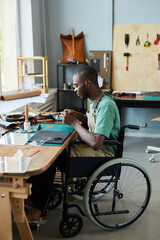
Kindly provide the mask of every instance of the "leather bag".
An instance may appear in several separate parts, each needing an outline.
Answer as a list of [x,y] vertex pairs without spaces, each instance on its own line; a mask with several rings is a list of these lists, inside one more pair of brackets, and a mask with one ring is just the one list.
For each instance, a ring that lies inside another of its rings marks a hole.
[[67,63],[85,63],[86,61],[84,53],[84,36],[83,31],[76,36],[74,36],[74,33],[72,29],[72,34],[66,35],[60,34],[61,44],[62,42],[62,48],[63,58],[58,61],[58,63],[62,63],[60,62]]

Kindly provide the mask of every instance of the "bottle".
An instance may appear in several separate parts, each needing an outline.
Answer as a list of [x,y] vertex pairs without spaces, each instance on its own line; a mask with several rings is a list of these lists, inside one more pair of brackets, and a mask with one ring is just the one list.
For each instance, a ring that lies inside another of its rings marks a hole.
[[23,74],[26,75],[27,73],[27,66],[26,62],[23,62],[22,68],[23,70]]

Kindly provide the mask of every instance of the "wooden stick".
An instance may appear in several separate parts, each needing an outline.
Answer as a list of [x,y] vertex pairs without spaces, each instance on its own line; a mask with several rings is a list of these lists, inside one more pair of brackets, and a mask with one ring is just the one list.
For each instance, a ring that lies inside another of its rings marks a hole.
[[28,105],[26,105],[25,108],[25,122],[29,122],[28,115]]

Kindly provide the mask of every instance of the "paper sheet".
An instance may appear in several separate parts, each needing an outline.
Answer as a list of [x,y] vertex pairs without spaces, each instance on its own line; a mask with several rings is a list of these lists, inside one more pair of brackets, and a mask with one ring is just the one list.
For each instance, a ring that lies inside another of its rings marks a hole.
[[22,173],[26,172],[30,163],[31,159],[31,157],[27,157],[23,158],[23,154],[24,154],[26,150],[22,149],[19,149],[14,155],[13,157],[9,157],[5,156],[4,157],[0,157],[0,173]]

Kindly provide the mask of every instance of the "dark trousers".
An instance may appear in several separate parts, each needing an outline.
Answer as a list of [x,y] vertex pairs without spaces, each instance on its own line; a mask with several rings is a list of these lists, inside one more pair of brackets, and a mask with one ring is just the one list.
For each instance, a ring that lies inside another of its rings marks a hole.
[[61,168],[65,163],[67,156],[66,150],[64,150],[55,161],[49,168],[49,169],[41,174],[30,177],[27,181],[27,182],[32,183],[32,187],[31,190],[32,192],[30,196],[29,197],[33,203],[34,206],[42,211],[43,211],[46,205],[52,188],[55,176],[56,170],[57,167]]

